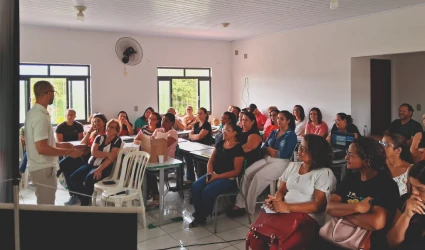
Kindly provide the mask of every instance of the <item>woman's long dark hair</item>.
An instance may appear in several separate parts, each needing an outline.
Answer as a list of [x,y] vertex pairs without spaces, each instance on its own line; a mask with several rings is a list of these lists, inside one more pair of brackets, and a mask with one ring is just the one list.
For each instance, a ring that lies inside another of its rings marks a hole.
[[152,112],[151,116],[154,115],[155,115],[157,119],[156,128],[161,128],[161,122],[162,122],[160,114],[155,112]]
[[203,111],[206,115],[206,122],[208,122],[209,118],[209,116],[208,111],[203,107],[198,108]]
[[386,155],[384,147],[376,140],[372,138],[366,137],[359,137],[352,142],[352,146],[356,147],[357,153],[360,158],[368,163],[370,168],[379,172],[383,172],[391,176],[391,175],[386,162]]
[[148,107],[144,112],[142,117],[141,118],[142,120],[146,122],[147,120],[146,116],[145,115],[147,110],[150,110],[152,113],[155,112],[153,108],[152,107]]
[[229,118],[229,122],[227,123],[232,123],[236,125],[237,122],[235,114],[231,112],[227,111],[222,114],[225,115]]
[[304,136],[304,141],[306,142],[307,146],[308,153],[310,156],[312,161],[312,165],[311,169],[323,168],[326,167],[328,168],[332,166],[333,153],[330,145],[326,140],[324,137],[312,134],[308,134]]
[[313,122],[312,121],[310,117],[310,113],[313,111],[316,111],[317,115],[318,123],[321,124],[322,122],[322,114],[319,108],[315,107],[314,107],[310,110],[309,115],[309,122]]
[[409,163],[412,164],[414,163],[413,157],[410,151],[410,147],[408,146],[406,138],[402,135],[397,133],[390,133],[386,132],[385,134],[384,132],[384,136],[390,137],[394,146],[394,149],[401,148],[400,159]]
[[[295,104],[294,109],[297,108],[301,109],[300,110],[300,115],[301,121],[304,121],[305,117],[305,113],[304,108],[300,105],[296,105]],[[295,118],[295,115],[294,116]]]
[[247,112],[243,114],[248,117],[250,121],[254,121],[254,122],[250,131],[249,132],[259,133],[259,131],[255,115],[251,112]]
[[103,113],[98,113],[94,115],[93,118],[94,119],[98,117],[99,118],[104,122],[104,131],[106,131],[107,118],[106,117]]
[[288,121],[289,119],[288,127],[293,131],[294,131],[296,126],[295,125],[295,118],[290,112],[286,110],[281,110],[283,111],[278,112],[283,114]]
[[[272,112],[276,112],[274,113],[279,114],[279,110],[275,109],[271,109],[273,110],[270,110],[269,115],[272,116]],[[272,126],[273,125],[275,125],[277,124],[274,124],[273,119],[274,118],[270,118]]]
[[[117,116],[117,119],[121,113],[124,113],[126,118],[126,119],[130,125],[131,126],[133,126],[131,122],[129,121],[128,114],[124,111],[120,111]],[[127,125],[124,124],[121,129],[122,130],[128,130]]]
[[353,123],[353,119],[352,119],[351,115],[347,115],[346,113],[339,113],[337,114],[341,119],[342,120],[346,120],[347,125],[348,124],[352,124]]

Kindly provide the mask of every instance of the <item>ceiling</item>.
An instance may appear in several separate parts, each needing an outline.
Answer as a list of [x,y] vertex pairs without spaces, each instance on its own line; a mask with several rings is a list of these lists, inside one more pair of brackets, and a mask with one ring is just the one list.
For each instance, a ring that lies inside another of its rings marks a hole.
[[[323,23],[336,21],[389,10],[425,3],[425,0],[339,0],[339,9],[331,10],[329,6],[329,0],[20,0],[21,23],[27,24],[89,30],[116,31],[123,33],[146,35],[166,36],[201,39],[231,41],[314,25]],[[77,21],[76,16],[77,12],[74,8],[75,5],[86,5],[85,22]],[[230,23],[229,27],[224,28],[221,23]]]

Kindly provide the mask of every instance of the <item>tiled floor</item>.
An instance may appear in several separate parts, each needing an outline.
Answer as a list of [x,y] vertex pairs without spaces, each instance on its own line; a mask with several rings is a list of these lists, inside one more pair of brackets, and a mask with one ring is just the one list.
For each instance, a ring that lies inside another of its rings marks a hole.
[[[205,226],[190,229],[188,226],[193,219],[191,215],[194,211],[193,205],[189,204],[189,191],[185,189],[185,196],[182,200],[177,193],[170,192],[165,197],[165,218],[170,218],[178,216],[182,216],[184,221],[176,222],[151,229],[144,228],[139,224],[138,235],[138,249],[159,249],[173,247],[172,249],[199,249],[203,250],[216,249],[245,249],[245,243],[244,239],[249,227],[247,216],[236,218],[229,218],[224,215],[220,215],[218,219],[217,234],[214,234],[214,225],[212,219],[208,219]],[[36,204],[34,190],[31,186],[21,191],[20,198],[20,202],[24,204]],[[58,189],[56,193],[56,205],[63,205],[69,198],[68,192],[64,190],[62,186],[58,185]],[[156,209],[146,212],[147,225],[158,220],[159,210]],[[190,246],[196,244],[207,244],[209,243],[219,243],[215,244]],[[256,214],[250,218],[255,221]]]

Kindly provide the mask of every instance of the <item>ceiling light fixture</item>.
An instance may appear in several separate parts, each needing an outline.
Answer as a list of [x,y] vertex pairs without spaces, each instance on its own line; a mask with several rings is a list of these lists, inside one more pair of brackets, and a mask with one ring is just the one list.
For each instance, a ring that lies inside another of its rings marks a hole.
[[222,23],[223,28],[224,27],[227,27],[231,24],[229,23]]
[[330,0],[330,9],[333,10],[337,9],[339,6],[339,0]]
[[84,21],[84,15],[83,11],[84,11],[88,8],[85,6],[75,6],[75,9],[78,11],[77,16],[77,20],[82,21]]

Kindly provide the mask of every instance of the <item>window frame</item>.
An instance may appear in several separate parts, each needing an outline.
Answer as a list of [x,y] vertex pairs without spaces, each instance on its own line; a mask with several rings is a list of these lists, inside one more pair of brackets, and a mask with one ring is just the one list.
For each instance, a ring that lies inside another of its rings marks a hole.
[[[74,120],[84,124],[88,124],[87,120],[91,113],[91,69],[90,65],[70,64],[52,64],[30,63],[20,63],[20,65],[44,66],[48,66],[48,71],[47,75],[20,75],[19,81],[25,81],[25,91],[24,89],[26,99],[25,104],[25,111],[28,112],[31,106],[31,78],[61,78],[65,79],[66,97],[66,108],[69,109],[72,101],[72,97],[71,84],[72,81],[84,81],[85,94],[84,98],[85,108],[85,115],[86,119]],[[78,67],[88,67],[88,75],[51,75],[50,72],[51,72],[50,67],[53,66]],[[24,125],[23,123],[20,123],[20,127]],[[58,125],[57,123],[52,125]]]
[[[157,104],[158,112],[160,109],[160,95],[159,91],[160,85],[160,81],[169,81],[170,87],[170,94],[169,92],[170,97],[169,104],[170,102],[170,107],[174,107],[173,104],[173,97],[172,93],[173,85],[173,79],[196,79],[197,81],[198,86],[197,91],[198,91],[197,96],[197,106],[200,107],[201,100],[200,99],[200,81],[209,81],[209,110],[207,110],[209,115],[211,115],[212,111],[212,94],[211,87],[212,83],[211,68],[206,68],[186,67],[157,67],[157,75],[158,75],[158,69],[182,69],[183,71],[183,76],[161,76],[157,76],[157,97],[158,102]],[[209,72],[209,77],[205,76],[186,76],[186,70],[208,70]]]

